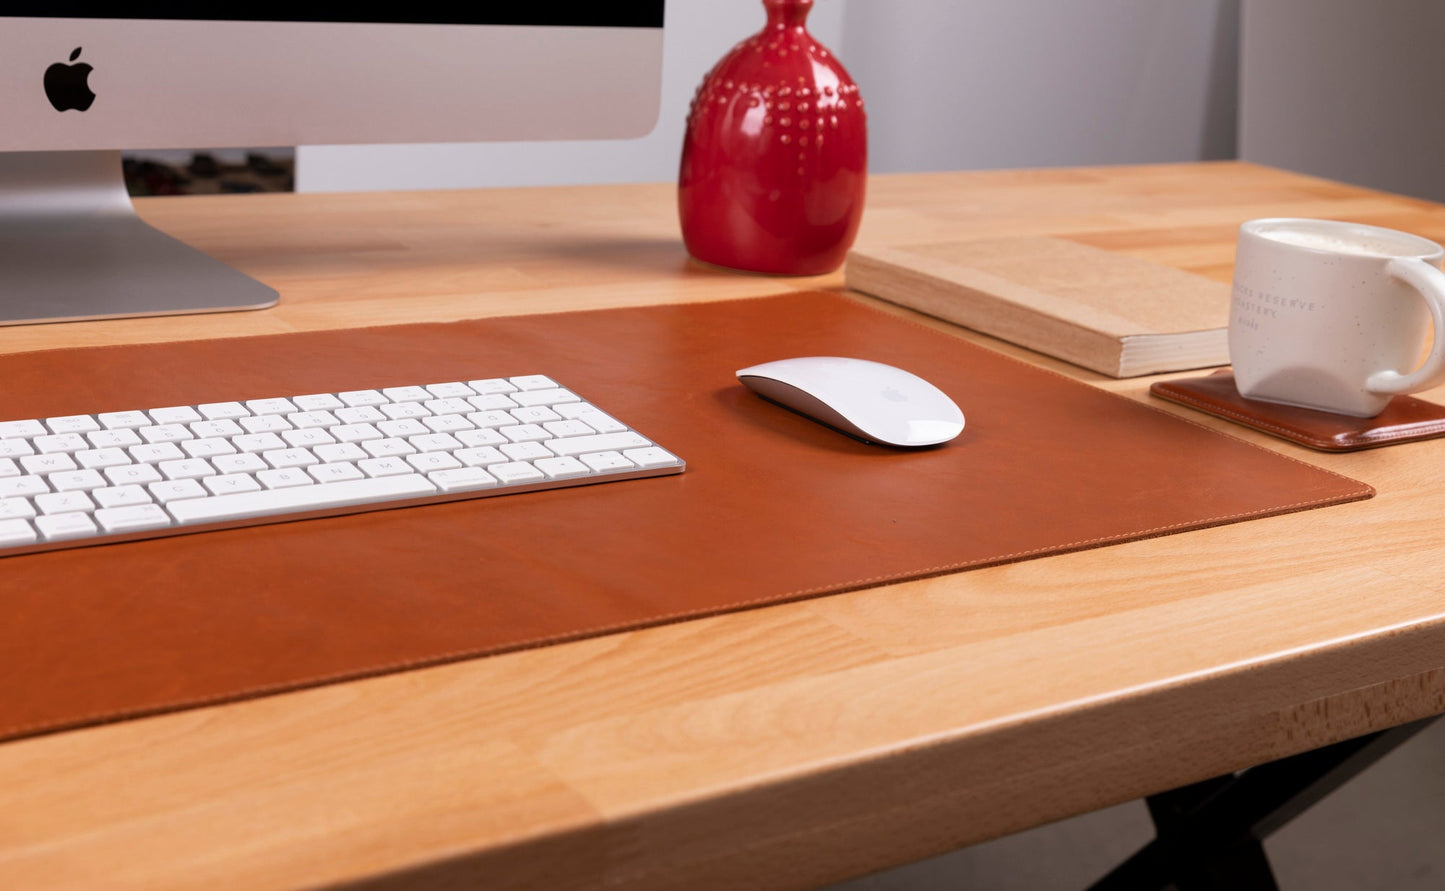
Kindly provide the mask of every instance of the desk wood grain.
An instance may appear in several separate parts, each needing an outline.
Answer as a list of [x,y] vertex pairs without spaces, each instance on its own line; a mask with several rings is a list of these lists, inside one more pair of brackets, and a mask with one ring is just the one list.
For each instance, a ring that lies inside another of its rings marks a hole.
[[[0,886],[17,888],[374,887],[601,888],[804,888],[911,860],[1445,710],[1445,587],[1438,575],[1445,439],[1341,456],[1312,453],[1191,414],[1191,419],[1373,484],[1381,494],[1368,502],[1015,564],[0,745]],[[422,193],[152,199],[139,204],[147,219],[279,288],[283,303],[267,312],[0,329],[0,352],[758,296],[791,288],[841,288],[841,274],[794,280],[738,275],[689,263],[676,232],[673,187],[661,184]],[[1236,225],[1258,215],[1302,215],[1352,219],[1445,239],[1445,207],[1240,163],[874,177],[860,242],[881,245],[972,236],[1039,235],[1067,238],[1229,280]],[[1149,380],[1113,381],[965,332],[961,335],[1143,401]]]

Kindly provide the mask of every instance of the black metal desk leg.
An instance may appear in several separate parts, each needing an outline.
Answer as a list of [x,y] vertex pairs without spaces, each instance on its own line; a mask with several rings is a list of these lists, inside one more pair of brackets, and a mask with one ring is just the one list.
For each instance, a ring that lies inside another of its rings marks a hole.
[[1181,891],[1274,891],[1278,889],[1262,845],[1265,838],[1433,722],[1431,718],[1332,745],[1146,798],[1156,829],[1156,838],[1092,886],[1090,891],[1157,891],[1172,886]]

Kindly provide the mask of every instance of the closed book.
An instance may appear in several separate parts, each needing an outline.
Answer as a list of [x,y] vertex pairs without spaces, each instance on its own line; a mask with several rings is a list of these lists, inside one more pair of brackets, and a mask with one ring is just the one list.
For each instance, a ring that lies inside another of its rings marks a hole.
[[1229,363],[1226,331],[1230,298],[1228,285],[1171,267],[1061,239],[1020,237],[854,249],[844,267],[847,287],[1117,378],[1222,365]]

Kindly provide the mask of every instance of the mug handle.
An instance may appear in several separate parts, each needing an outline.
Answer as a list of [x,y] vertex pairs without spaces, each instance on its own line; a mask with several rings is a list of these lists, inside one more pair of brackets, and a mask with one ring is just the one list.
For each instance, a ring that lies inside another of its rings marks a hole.
[[1433,343],[1429,354],[1420,368],[1408,374],[1387,370],[1376,372],[1367,379],[1365,389],[1374,394],[1393,395],[1417,392],[1434,386],[1445,380],[1445,273],[1433,265],[1419,258],[1393,258],[1386,266],[1387,274],[1414,287],[1425,300],[1433,321]]

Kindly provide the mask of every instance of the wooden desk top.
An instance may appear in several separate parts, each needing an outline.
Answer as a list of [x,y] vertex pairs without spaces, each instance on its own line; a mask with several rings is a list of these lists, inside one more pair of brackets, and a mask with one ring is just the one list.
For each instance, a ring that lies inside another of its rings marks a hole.
[[[803,888],[932,854],[1445,710],[1445,584],[1439,579],[1440,505],[1445,502],[1445,439],[1341,456],[1312,453],[1191,414],[1192,418],[1375,485],[1380,495],[1368,502],[1211,529],[0,745],[0,887],[307,887],[373,878],[376,887],[426,887],[470,880],[486,888]],[[841,287],[841,274],[794,280],[734,275],[689,264],[677,234],[672,186],[662,184],[533,190],[150,199],[139,206],[150,221],[281,289],[279,308],[253,313],[0,329],[0,350],[14,351],[760,295],[790,288]],[[1445,241],[1445,208],[1240,163],[875,177],[860,244],[1012,234],[1061,236],[1229,280],[1236,225],[1259,215],[1324,216],[1387,225]],[[1002,344],[994,346],[1142,400],[1148,380],[1108,381]]]

